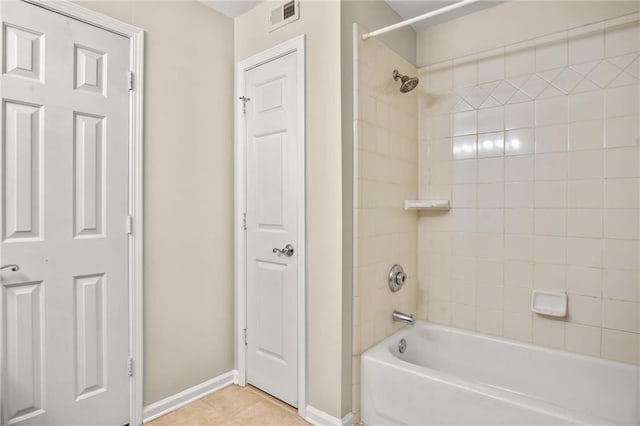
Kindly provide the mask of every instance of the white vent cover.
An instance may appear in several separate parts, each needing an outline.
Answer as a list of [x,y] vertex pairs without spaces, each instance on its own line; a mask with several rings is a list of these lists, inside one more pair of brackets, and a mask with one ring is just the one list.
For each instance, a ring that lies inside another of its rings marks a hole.
[[291,22],[295,21],[299,19],[299,0],[291,0],[281,5],[276,8],[272,9],[271,14],[269,20],[271,26],[270,31],[277,29]]

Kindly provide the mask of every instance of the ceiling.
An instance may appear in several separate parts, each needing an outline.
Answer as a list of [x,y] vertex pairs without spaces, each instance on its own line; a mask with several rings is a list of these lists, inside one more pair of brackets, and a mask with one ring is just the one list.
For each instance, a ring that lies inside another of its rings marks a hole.
[[[404,20],[429,12],[456,2],[457,1],[427,0],[383,0]],[[493,6],[502,1],[483,0],[430,19],[425,21],[419,22],[412,25],[415,30],[421,30],[430,26]],[[229,17],[234,18],[245,13],[261,2],[253,0],[199,0],[203,3],[213,8],[223,14]],[[367,1],[365,0],[351,0],[354,1]]]

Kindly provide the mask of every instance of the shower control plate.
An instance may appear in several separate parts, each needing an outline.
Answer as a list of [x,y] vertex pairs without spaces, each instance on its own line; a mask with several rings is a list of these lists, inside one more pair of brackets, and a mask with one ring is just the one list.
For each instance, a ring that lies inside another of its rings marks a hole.
[[402,266],[398,264],[394,264],[389,273],[389,287],[392,292],[396,292],[400,290],[401,287],[405,284],[407,277]]

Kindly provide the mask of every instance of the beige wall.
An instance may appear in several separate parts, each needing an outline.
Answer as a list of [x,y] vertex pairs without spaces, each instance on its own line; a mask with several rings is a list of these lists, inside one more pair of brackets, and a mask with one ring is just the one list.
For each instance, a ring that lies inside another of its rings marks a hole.
[[307,386],[308,404],[340,419],[351,410],[350,404],[345,406],[342,395],[350,390],[350,381],[344,382],[345,373],[350,378],[350,360],[346,364],[342,353],[350,350],[350,331],[343,326],[350,321],[345,316],[344,303],[350,306],[352,301],[343,299],[342,264],[342,229],[341,130],[340,33],[340,3],[332,1],[304,1],[300,2],[300,20],[270,33],[267,20],[274,2],[264,2],[245,14],[235,19],[235,48],[236,62],[302,34],[306,34],[307,112],[306,120],[307,142],[307,224]]
[[[640,14],[631,14],[619,19],[607,19],[615,12],[637,9],[637,5],[609,3],[606,9],[595,3],[577,2],[572,5],[537,3],[534,11],[529,3],[509,3],[426,31],[430,34],[450,34],[451,53],[463,51],[457,41],[470,39],[468,49],[478,46],[498,48],[479,55],[459,56],[423,69],[420,102],[420,196],[452,199],[453,208],[447,215],[424,215],[419,222],[419,274],[423,297],[419,302],[421,316],[435,322],[555,348],[630,363],[640,363],[639,195],[640,63]],[[534,288],[568,293],[568,318],[556,319],[531,313],[529,299]],[[522,25],[521,30],[509,27],[507,40],[517,44],[496,46],[493,32],[472,34],[481,16],[509,16],[504,25]],[[431,38],[419,34],[419,57],[436,57],[442,54],[440,37]],[[545,13],[550,31],[531,40],[533,22],[538,13]]]
[[416,65],[420,67],[463,56],[477,53],[571,28],[619,16],[640,10],[640,2],[631,1],[511,1],[420,31],[417,35],[417,44]]
[[84,6],[140,27],[146,30],[145,61],[145,134],[144,149],[145,209],[144,386],[144,405],[149,404],[233,369],[233,249],[233,168],[233,21],[197,2],[82,2]]
[[[404,211],[404,200],[417,198],[418,155],[417,140],[417,90],[404,94],[399,91],[399,85],[391,76],[392,69],[397,68],[410,75],[416,75],[416,68],[376,38],[358,42],[358,98],[359,108],[356,120],[358,130],[357,151],[357,192],[355,233],[356,257],[354,268],[354,336],[353,359],[354,366],[353,411],[358,422],[360,409],[360,385],[359,368],[360,354],[400,328],[400,324],[391,321],[393,309],[409,313],[416,313],[418,294],[417,258],[418,218],[416,211]],[[394,263],[402,264],[409,279],[400,291],[393,293],[388,287],[388,272]]]

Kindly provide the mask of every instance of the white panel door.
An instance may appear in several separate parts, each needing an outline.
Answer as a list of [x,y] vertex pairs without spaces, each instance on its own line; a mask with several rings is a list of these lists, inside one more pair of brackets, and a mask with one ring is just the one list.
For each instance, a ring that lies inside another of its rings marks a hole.
[[[298,150],[302,149],[297,130],[297,90],[296,61],[297,53],[293,52],[248,71],[245,75],[245,96],[251,99],[246,103],[247,201],[247,381],[293,406],[297,406],[298,332],[298,192],[303,184],[296,177]],[[284,248],[288,245],[293,249],[289,252]]]
[[3,270],[0,275],[0,336],[2,367],[2,424],[35,425],[123,425],[129,423],[128,329],[128,238],[126,227],[128,208],[128,97],[129,39],[26,3],[13,1],[2,3],[2,73],[0,84],[2,128],[1,171],[1,225],[0,264],[18,264],[19,271]]

